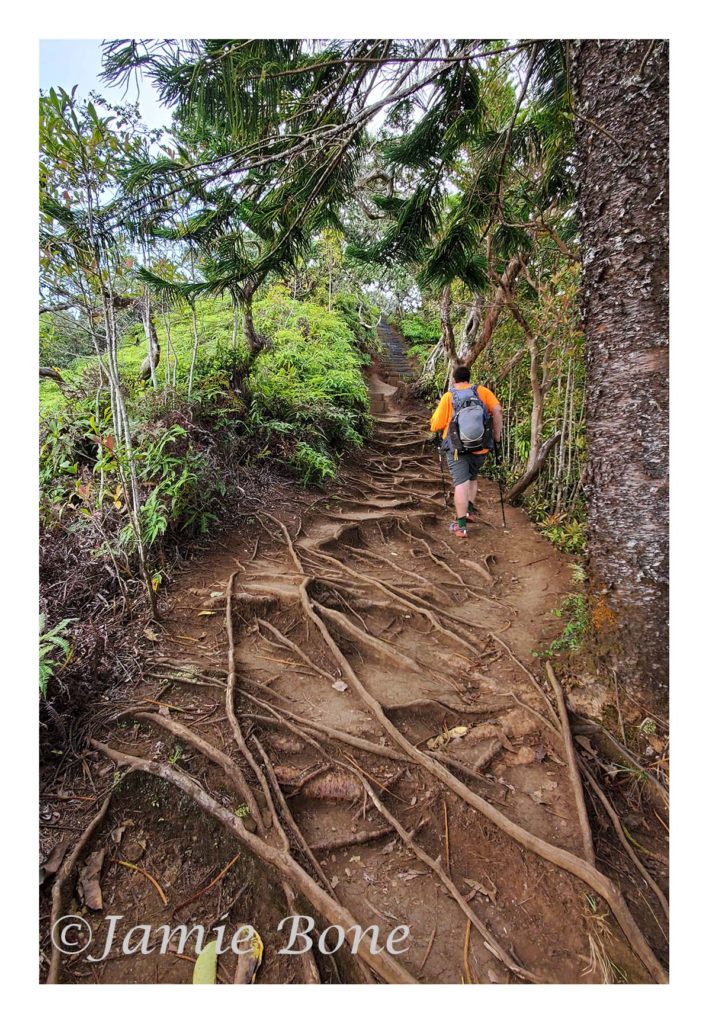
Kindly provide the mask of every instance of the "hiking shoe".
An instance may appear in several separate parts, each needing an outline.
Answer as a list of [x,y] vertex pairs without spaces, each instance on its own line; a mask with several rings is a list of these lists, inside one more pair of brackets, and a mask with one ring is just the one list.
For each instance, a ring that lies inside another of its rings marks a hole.
[[450,532],[455,536],[461,538],[467,538],[467,530],[459,527],[458,523],[454,521],[450,526]]

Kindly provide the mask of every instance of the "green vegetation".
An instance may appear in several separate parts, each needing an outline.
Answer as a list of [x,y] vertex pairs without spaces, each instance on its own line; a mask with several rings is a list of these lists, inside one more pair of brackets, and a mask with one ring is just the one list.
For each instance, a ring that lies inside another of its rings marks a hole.
[[534,652],[537,657],[548,657],[565,652],[575,653],[581,650],[589,631],[589,618],[587,598],[584,593],[579,592],[569,595],[554,612],[555,617],[565,620],[564,628],[560,636],[553,640],[544,652]]
[[[71,644],[66,635],[67,630],[72,620],[64,619],[48,630],[45,629],[45,616],[40,613],[39,624],[39,687],[43,697],[47,696],[48,686],[50,679],[61,666],[66,665],[71,657],[72,651]],[[57,653],[63,655],[61,659],[56,657]]]
[[398,325],[408,342],[408,355],[417,360],[420,369],[440,336],[440,323],[437,317],[432,315],[430,311],[428,320],[423,312],[415,314],[411,313],[399,318]]
[[[472,366],[475,379],[496,391],[506,414],[500,474],[510,501],[522,501],[543,534],[564,551],[580,557],[586,549],[585,461],[603,457],[586,445],[586,402],[599,400],[587,381],[579,299],[585,268],[575,167],[578,128],[572,91],[574,52],[559,40],[172,40],[110,41],[103,46],[103,84],[122,88],[138,74],[153,83],[170,114],[169,128],[147,129],[137,106],[53,88],[40,97],[40,205],[41,503],[44,555],[58,575],[90,556],[105,574],[97,590],[113,608],[134,609],[140,589],[151,618],[159,617],[157,596],[179,544],[255,507],[280,474],[312,487],[331,482],[344,455],[360,448],[370,429],[363,372],[377,345],[375,326],[381,311],[400,325],[421,371],[413,392],[434,401],[446,386],[453,364]],[[78,617],[80,586],[72,601],[45,597],[49,624]],[[603,578],[603,559],[597,551],[595,578]]]

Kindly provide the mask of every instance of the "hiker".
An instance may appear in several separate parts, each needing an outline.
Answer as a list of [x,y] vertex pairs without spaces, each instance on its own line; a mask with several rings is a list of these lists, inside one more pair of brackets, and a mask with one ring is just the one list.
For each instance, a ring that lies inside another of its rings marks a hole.
[[441,450],[445,451],[454,487],[454,500],[457,519],[450,526],[451,533],[460,538],[467,538],[467,525],[474,523],[475,501],[477,490],[477,476],[493,443],[499,444],[502,434],[502,407],[493,392],[480,385],[470,386],[470,369],[459,365],[453,372],[453,387],[442,396],[431,418],[430,428],[432,432],[442,432]]

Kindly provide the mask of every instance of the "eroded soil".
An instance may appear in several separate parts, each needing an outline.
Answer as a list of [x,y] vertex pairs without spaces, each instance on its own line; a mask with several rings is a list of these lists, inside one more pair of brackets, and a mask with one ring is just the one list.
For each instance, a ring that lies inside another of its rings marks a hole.
[[[383,936],[400,923],[409,926],[408,950],[396,958],[417,981],[428,983],[507,983],[520,981],[491,950],[451,896],[438,875],[392,831],[369,842],[345,842],[388,826],[348,767],[356,766],[389,810],[447,875],[511,959],[544,983],[647,982],[648,975],[605,906],[580,879],[532,854],[397,748],[351,682],[323,633],[303,612],[301,589],[305,582],[313,610],[357,677],[408,741],[427,754],[427,741],[443,736],[437,750],[469,788],[530,832],[582,858],[582,839],[563,741],[549,725],[551,697],[537,656],[561,628],[553,612],[573,587],[568,561],[533,529],[523,511],[511,507],[503,530],[496,485],[483,479],[479,495],[480,518],[465,542],[451,537],[437,455],[424,443],[428,418],[424,405],[400,399],[395,385],[374,371],[369,384],[376,431],[366,450],[352,456],[329,492],[316,498],[284,487],[269,505],[192,564],[171,589],[168,609],[153,635],[146,673],[121,705],[97,706],[93,735],[109,746],[185,772],[231,811],[243,802],[223,772],[183,740],[129,713],[137,708],[183,724],[241,765],[267,821],[269,815],[252,771],[240,755],[224,706],[228,648],[224,609],[232,575],[237,715],[254,757],[262,743],[292,814],[332,893],[362,926],[378,924]],[[109,811],[85,851],[105,851],[99,877],[102,909],[84,910],[72,884],[66,912],[82,913],[95,926],[94,956],[104,947],[107,915],[121,915],[119,938],[134,925],[224,924],[228,936],[244,921],[258,929],[266,948],[257,983],[308,981],[306,958],[276,955],[286,942],[277,925],[290,911],[273,869],[264,870],[236,839],[177,788],[162,780],[133,772],[115,790]],[[117,942],[106,960],[91,965],[83,956],[63,958],[62,981],[69,983],[190,983],[193,951],[125,955]],[[104,754],[90,749],[73,771],[72,801],[59,806],[66,831],[44,832],[46,850],[64,836],[74,839],[87,823],[92,793],[105,791],[117,768]],[[658,956],[665,954],[664,919],[648,888],[611,854],[617,878]],[[363,981],[350,955],[316,957],[321,981]],[[652,831],[649,866],[662,879],[665,855]],[[314,874],[292,828],[284,823],[294,857]],[[237,958],[230,952],[220,958],[220,980],[231,981]],[[322,727],[370,742],[368,751],[326,735]],[[312,911],[297,891],[294,904],[300,914]]]

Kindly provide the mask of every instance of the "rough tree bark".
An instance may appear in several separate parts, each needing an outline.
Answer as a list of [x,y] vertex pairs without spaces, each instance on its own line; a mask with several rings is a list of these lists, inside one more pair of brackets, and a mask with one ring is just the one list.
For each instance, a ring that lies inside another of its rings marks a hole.
[[663,690],[668,682],[668,230],[669,44],[665,41],[631,40],[580,40],[570,48],[578,158],[578,179],[583,255],[582,308],[587,346],[587,420],[590,582],[592,599],[610,625],[617,627],[613,635],[614,660],[623,681]]

